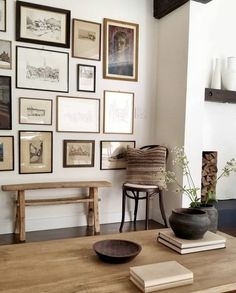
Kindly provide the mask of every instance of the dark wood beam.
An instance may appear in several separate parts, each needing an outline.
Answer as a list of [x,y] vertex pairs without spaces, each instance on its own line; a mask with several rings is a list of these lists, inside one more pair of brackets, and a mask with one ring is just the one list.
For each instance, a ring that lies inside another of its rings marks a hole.
[[[158,19],[166,15],[179,7],[189,1],[190,0],[154,0],[154,17]],[[193,1],[199,2],[205,4],[213,0],[195,0]]]

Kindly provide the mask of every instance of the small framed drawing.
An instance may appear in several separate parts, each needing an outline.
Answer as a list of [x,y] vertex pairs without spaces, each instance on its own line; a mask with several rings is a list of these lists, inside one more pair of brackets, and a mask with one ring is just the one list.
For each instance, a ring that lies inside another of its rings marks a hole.
[[0,0],[0,31],[5,32],[6,32],[6,0]]
[[34,89],[36,90],[47,91],[68,92],[69,76],[69,53],[48,50],[32,48],[17,46],[16,49],[16,87],[26,89]]
[[57,132],[75,132],[96,133],[100,132],[100,99],[88,98],[66,97],[59,96],[57,99]]
[[9,76],[0,76],[0,130],[8,130],[12,129],[12,116],[11,103],[12,105],[11,98],[11,77]]
[[73,32],[72,57],[84,59],[97,60],[101,60],[101,24],[99,23],[93,22],[77,19],[73,19]]
[[9,171],[14,170],[14,137],[12,136],[0,136],[0,171]]
[[63,143],[63,167],[93,167],[94,165],[94,159],[95,141],[93,140],[64,140]]
[[0,41],[0,69],[12,69],[12,45],[11,41],[1,40]]
[[135,146],[135,141],[101,141],[100,144],[100,169],[102,170],[121,169],[125,169],[126,167],[127,162],[126,157],[127,148],[130,147],[134,148]]
[[129,134],[133,134],[134,108],[134,93],[109,91],[104,91],[104,120],[103,129],[104,133],[110,133]]
[[52,154],[53,138],[52,131],[19,131],[19,173],[22,174],[45,173],[52,173]]
[[26,98],[20,98],[19,101],[19,123],[22,124],[35,124],[48,125],[52,125],[52,100],[48,99]]
[[70,11],[58,8],[40,5],[36,4],[17,1],[16,4],[16,40],[19,41],[47,45],[70,48]]
[[136,81],[138,80],[138,47],[139,25],[137,24],[126,22],[109,19],[105,18],[103,23],[104,35],[104,41],[103,52],[104,56],[103,61],[103,77],[110,79],[117,79],[121,80]]
[[96,67],[91,65],[88,65],[78,64],[77,74],[78,78],[77,89],[78,91],[91,92],[95,92],[96,84]]

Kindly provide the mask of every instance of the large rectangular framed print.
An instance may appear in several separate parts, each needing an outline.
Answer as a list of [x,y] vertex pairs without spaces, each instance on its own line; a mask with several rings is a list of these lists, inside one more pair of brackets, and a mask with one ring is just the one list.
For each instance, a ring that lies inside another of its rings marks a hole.
[[9,171],[14,170],[14,137],[12,136],[0,136],[0,171]]
[[51,131],[19,131],[19,173],[22,174],[45,173],[52,173],[52,161],[53,163],[52,157],[53,135]]
[[104,34],[103,55],[104,53],[103,64],[103,77],[109,79],[115,79],[131,81],[138,81],[138,46],[139,26],[138,24],[121,21],[114,20],[105,18],[103,24]]
[[0,0],[0,31],[5,32],[6,32],[6,0]]
[[130,147],[134,148],[135,146],[135,141],[101,141],[100,144],[100,169],[102,170],[121,169],[125,169],[127,164],[126,154],[127,152],[127,148]]
[[16,40],[19,41],[47,45],[70,48],[70,11],[58,8],[46,6],[30,3],[20,1],[16,1]]
[[11,106],[12,102],[11,93],[11,77],[9,76],[0,76],[0,130],[8,130],[12,129],[12,108]]
[[85,98],[58,96],[57,99],[57,132],[75,132],[96,133],[100,133],[100,100],[92,98]]
[[16,64],[16,88],[31,89],[45,91],[68,92],[69,86],[69,54],[65,52],[54,51],[48,50],[25,47],[17,46],[16,49],[16,55],[17,59]]

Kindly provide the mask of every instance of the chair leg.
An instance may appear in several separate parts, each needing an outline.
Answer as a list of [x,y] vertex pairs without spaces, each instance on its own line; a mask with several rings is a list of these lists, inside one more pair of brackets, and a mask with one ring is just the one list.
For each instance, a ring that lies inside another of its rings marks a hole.
[[136,225],[137,213],[138,209],[139,195],[139,191],[136,192],[135,200],[134,215],[134,230],[136,230]]
[[167,221],[165,211],[163,201],[163,191],[161,190],[159,190],[159,203],[161,214],[166,228],[167,226],[168,228]]
[[149,194],[150,193],[146,192],[146,218],[145,225],[145,229],[148,230],[149,215]]
[[122,193],[122,215],[121,224],[119,230],[120,233],[122,233],[123,226],[124,224],[125,216],[125,212],[126,198],[126,194],[124,188],[121,190],[123,190]]

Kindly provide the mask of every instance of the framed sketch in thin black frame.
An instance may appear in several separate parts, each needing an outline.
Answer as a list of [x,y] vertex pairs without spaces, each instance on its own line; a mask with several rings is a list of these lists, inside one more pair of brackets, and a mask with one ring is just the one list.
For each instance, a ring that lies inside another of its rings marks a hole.
[[44,91],[67,92],[69,91],[69,54],[66,52],[55,51],[42,49],[18,46],[16,48],[16,87],[24,89],[31,89]]
[[122,169],[126,169],[127,162],[126,157],[127,148],[130,147],[134,148],[137,142],[133,141],[100,141],[100,170],[109,170]]
[[53,135],[52,131],[36,131],[27,130],[23,131],[19,131],[19,173],[22,174],[46,173],[52,173],[53,156],[52,152],[53,146]]
[[0,171],[10,171],[14,170],[14,137],[12,136],[0,136]]
[[72,57],[83,59],[95,60],[100,61],[101,59],[101,24],[99,23],[83,20],[77,19],[73,19],[73,23],[72,42]]
[[64,168],[71,167],[93,167],[94,165],[95,142],[94,140],[93,140],[64,140],[63,143],[63,166]]
[[0,69],[12,69],[12,42],[7,40],[0,40]]
[[6,32],[6,0],[0,0],[0,31],[5,32]]
[[90,92],[95,92],[96,88],[96,66],[80,64],[78,64],[77,71],[77,91]]
[[19,123],[22,124],[33,124],[48,125],[52,125],[52,100],[50,99],[28,98],[23,97],[19,98]]
[[40,5],[21,1],[16,1],[16,40],[19,41],[44,45],[48,45],[69,48],[70,46],[70,26],[71,12],[68,10],[47,6]]
[[12,128],[12,106],[11,87],[11,77],[9,76],[0,76],[0,130],[11,130]]

